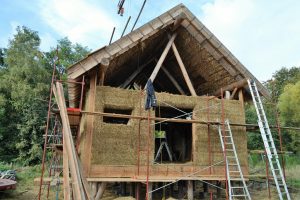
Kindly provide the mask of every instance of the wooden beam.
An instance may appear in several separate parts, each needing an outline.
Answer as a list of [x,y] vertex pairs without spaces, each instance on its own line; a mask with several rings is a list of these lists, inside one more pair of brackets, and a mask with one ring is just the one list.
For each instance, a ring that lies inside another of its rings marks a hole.
[[238,89],[236,88],[235,87],[229,99],[231,100],[235,98],[234,97]]
[[109,65],[109,63],[110,63],[108,58],[102,58],[100,62],[100,67],[98,75],[98,85],[102,85],[104,84],[105,76],[107,69]]
[[182,22],[186,19],[187,19],[187,17],[185,13],[180,13],[179,15],[175,17],[175,22],[174,20],[172,31],[174,31],[181,26]]
[[[84,145],[86,148],[86,152],[85,152],[81,154],[81,158],[83,165],[83,175],[87,178],[89,173],[91,161],[92,138],[93,131],[94,117],[95,116],[87,116],[86,133],[86,140]],[[90,84],[90,86],[88,95],[88,103],[87,101],[88,106],[87,110],[90,112],[94,112],[95,106],[96,85],[96,81],[97,77],[96,73],[91,73]]]
[[155,79],[161,66],[167,55],[177,35],[177,33],[174,33],[171,38],[170,38],[168,43],[164,50],[155,67],[149,79],[150,79],[153,83]]
[[64,200],[69,200],[71,199],[70,186],[69,170],[68,159],[67,149],[65,140],[63,140],[63,186],[64,196]]
[[188,180],[187,183],[187,192],[188,200],[193,200],[194,199],[193,190],[193,181],[192,180]]
[[[226,90],[230,91],[234,89],[235,88],[239,89],[242,88],[248,84],[247,81],[247,79],[243,79],[239,81],[238,81],[224,87],[222,87],[223,91],[227,91]],[[212,93],[215,96],[219,96],[221,93],[221,88]]]
[[97,193],[97,182],[90,182],[91,192],[92,199],[93,198],[95,198]]
[[181,86],[180,86],[176,80],[171,74],[165,67],[166,66],[162,66],[162,69],[165,74],[166,74],[169,79],[180,93],[184,95],[185,95],[185,93]]
[[95,198],[95,200],[100,200],[103,195],[106,188],[107,183],[105,182],[101,182],[103,183],[99,184],[99,188]]
[[138,68],[126,79],[124,83],[119,86],[121,88],[126,88],[133,80],[148,64],[152,62],[154,58],[152,58]]
[[172,43],[172,48],[176,58],[181,70],[188,87],[192,96],[197,96],[197,95],[193,86],[187,72],[185,67],[180,56],[175,44],[176,43]]
[[75,199],[81,200],[85,200],[84,192],[79,172],[78,165],[75,148],[72,136],[68,117],[65,101],[63,89],[61,83],[57,82],[55,86],[57,87],[53,86],[53,92],[60,110],[60,114],[63,126],[63,138],[65,142],[66,150],[68,155],[70,170],[72,178],[72,187],[75,195]]
[[240,89],[238,95],[239,95],[239,99],[241,102],[244,109],[244,100],[243,89]]

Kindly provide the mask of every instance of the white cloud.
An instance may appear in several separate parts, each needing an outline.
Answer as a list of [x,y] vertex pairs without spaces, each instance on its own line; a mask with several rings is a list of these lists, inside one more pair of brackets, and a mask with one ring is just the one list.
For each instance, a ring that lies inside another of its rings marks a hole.
[[[288,67],[292,66],[299,65],[300,39],[300,18],[300,13],[298,9],[300,5],[298,1],[292,4],[288,1],[274,0],[263,1],[259,0],[214,0],[210,1],[204,0],[187,0],[183,2],[188,8],[192,10],[198,17],[220,40],[258,79],[263,80],[269,79],[274,72],[284,66]],[[126,32],[130,30],[141,5],[141,1],[136,0],[126,1],[124,17],[119,17],[116,13],[116,7],[117,1],[79,0],[44,0],[40,2],[39,12],[42,17],[43,21],[62,37],[68,36],[72,42],[76,42],[93,49],[106,45],[110,37],[112,29],[115,25],[116,29],[114,40],[118,38],[123,29],[129,15],[133,17]],[[163,1],[148,1],[136,28],[154,17],[158,16],[164,11],[172,7],[180,1],[178,0],[167,0]],[[48,34],[42,35],[42,41],[46,40],[42,45],[46,46],[45,43],[52,43],[53,39]]]
[[0,39],[0,47],[7,47],[8,45],[9,39],[13,39],[13,37],[17,32],[16,33],[16,29],[18,26],[22,26],[21,25],[19,22],[15,21],[10,21],[9,24],[10,25],[10,29],[9,33],[4,36],[3,35]]
[[43,51],[47,51],[51,50],[48,48],[52,47],[56,47],[55,46],[57,42],[55,38],[50,34],[49,33],[45,33],[45,34],[40,35],[41,41],[40,49]]
[[49,26],[63,37],[66,36],[73,42],[79,43],[85,46],[89,46],[91,48],[99,47],[103,41],[108,41],[111,33],[112,28],[117,24],[112,18],[111,19],[104,9],[85,0],[45,0],[40,3],[40,13],[43,19]]
[[299,1],[292,4],[288,1],[271,1],[249,0],[217,0],[202,5],[203,14],[201,19],[204,23],[229,49],[253,74],[261,80],[268,80],[274,72],[283,66],[290,67],[298,64],[299,58],[296,52],[300,52],[300,24],[298,19],[300,18],[300,12],[296,9],[300,7]]

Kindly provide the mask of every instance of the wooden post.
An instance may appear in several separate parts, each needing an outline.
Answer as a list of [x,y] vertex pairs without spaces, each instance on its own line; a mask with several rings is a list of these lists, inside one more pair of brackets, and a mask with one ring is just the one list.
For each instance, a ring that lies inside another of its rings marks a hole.
[[103,195],[106,188],[107,183],[105,182],[103,182],[100,184],[99,185],[98,191],[94,200],[100,200]]
[[184,186],[184,181],[180,180],[182,181],[178,181],[177,183],[178,187],[178,197],[179,199],[183,199],[184,197],[184,190],[183,186],[184,188],[183,184]]
[[135,193],[134,191],[135,189],[135,184],[132,182],[130,183],[129,184],[130,189],[129,187],[130,192],[129,190],[130,196],[134,197]]
[[206,194],[208,191],[208,184],[203,182],[203,190]]
[[121,189],[121,194],[122,196],[126,196],[126,182],[122,182],[120,183]]
[[172,43],[172,48],[176,58],[181,70],[188,87],[192,96],[197,96],[197,95],[193,86],[187,72],[182,60],[176,47],[175,43]]
[[135,196],[136,200],[140,200],[139,196],[140,198],[140,186],[141,186],[139,182],[136,182],[136,183],[135,187],[136,185],[135,191],[136,195]]
[[70,192],[70,185],[69,172],[68,157],[67,150],[66,143],[63,139],[63,178],[64,182],[63,180],[64,196],[64,200],[69,200],[71,199]]
[[221,181],[217,181],[217,184],[216,185],[218,186],[217,191],[217,199],[220,199],[221,197],[221,189],[220,189],[222,185],[221,186]]
[[175,32],[170,39],[162,54],[157,63],[149,79],[153,82],[155,79],[161,66],[167,55],[177,35]]
[[188,200],[193,200],[194,199],[193,196],[193,181],[192,180],[188,180],[187,183],[187,192]]
[[102,58],[100,64],[100,68],[98,74],[98,79],[97,77],[98,81],[97,80],[98,84],[99,85],[103,85],[104,83],[105,75],[110,62],[109,63],[109,59],[107,58]]
[[241,88],[238,93],[239,98],[239,102],[240,100],[244,109],[244,102],[243,89]]
[[91,187],[91,197],[94,198],[96,197],[97,191],[97,182],[92,182],[90,183]]
[[[86,152],[81,154],[81,158],[83,166],[83,173],[86,178],[89,174],[91,159],[92,137],[93,132],[93,128],[94,116],[90,115],[91,116],[87,116],[86,131],[86,140],[84,145],[86,148]],[[94,112],[95,106],[96,85],[96,82],[97,76],[94,70],[94,73],[91,73],[90,82],[90,87],[88,95],[88,103],[87,101],[88,107],[88,111],[93,112]]]
[[148,184],[148,194],[145,195],[148,195],[148,200],[152,200],[152,196],[153,184],[154,183],[150,182]]

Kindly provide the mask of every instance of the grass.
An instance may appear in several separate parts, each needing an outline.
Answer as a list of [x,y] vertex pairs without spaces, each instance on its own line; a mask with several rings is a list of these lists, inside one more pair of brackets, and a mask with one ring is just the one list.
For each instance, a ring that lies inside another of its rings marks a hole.
[[[16,190],[0,192],[0,200],[33,200],[37,199],[37,196],[39,187],[34,185],[34,179],[40,176],[41,169],[41,165],[26,167],[16,165],[1,163],[0,161],[0,170],[5,170],[12,169],[16,170],[17,174],[17,186]],[[300,199],[300,159],[298,155],[290,155],[285,157],[286,169],[286,174],[288,186],[291,188],[290,191],[292,199]],[[262,160],[261,155],[254,154],[249,157],[249,164],[250,172],[256,171],[255,175],[256,174],[265,174],[265,164]],[[268,199],[268,194],[267,189],[262,187],[262,188],[251,190],[251,194],[254,199]],[[272,189],[272,197],[277,200],[277,193],[274,186]],[[55,196],[56,194],[52,191],[49,199],[56,199]],[[108,195],[109,193],[105,194],[110,197],[106,199],[114,199],[112,195]],[[60,199],[62,199],[62,190],[60,189]],[[43,189],[44,197],[46,194],[46,189]]]
[[0,199],[11,200],[33,200],[37,199],[38,190],[39,188],[38,187],[34,185],[34,178],[36,178],[40,176],[41,170],[41,166],[39,165],[35,166],[25,167],[18,165],[14,165],[10,164],[0,163],[0,170],[7,170],[11,169],[16,170],[16,176],[17,186],[15,190],[11,190],[5,191],[0,192]]

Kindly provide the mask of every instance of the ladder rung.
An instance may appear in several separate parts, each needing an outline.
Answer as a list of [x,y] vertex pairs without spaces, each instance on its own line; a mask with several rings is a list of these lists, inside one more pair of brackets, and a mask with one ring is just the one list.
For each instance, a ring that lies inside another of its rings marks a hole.
[[242,179],[240,178],[230,178],[230,180],[235,181],[242,181]]
[[244,197],[248,195],[234,195],[234,194],[231,196],[240,197]]
[[244,189],[244,187],[231,187],[231,189]]
[[240,173],[240,171],[230,171],[228,172],[236,173]]

